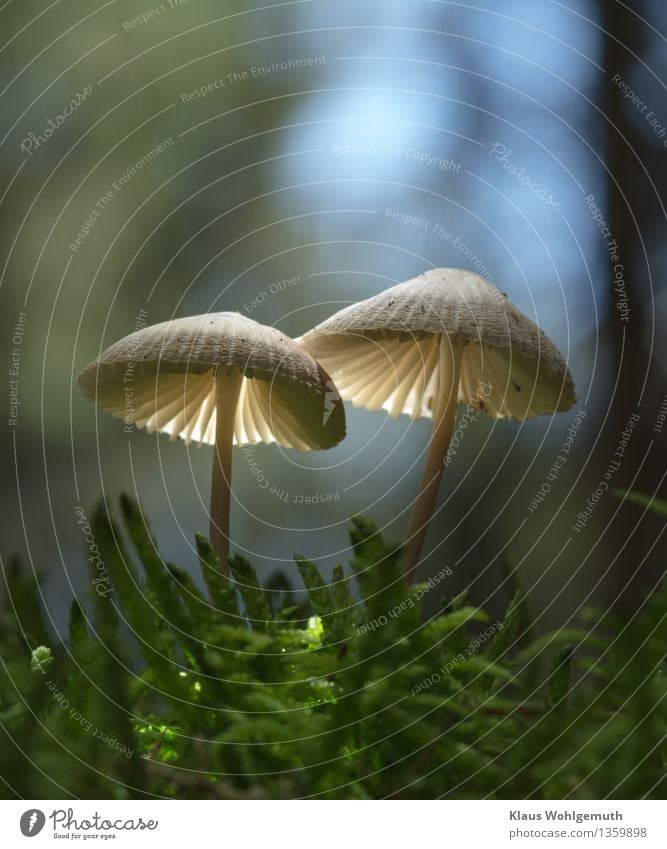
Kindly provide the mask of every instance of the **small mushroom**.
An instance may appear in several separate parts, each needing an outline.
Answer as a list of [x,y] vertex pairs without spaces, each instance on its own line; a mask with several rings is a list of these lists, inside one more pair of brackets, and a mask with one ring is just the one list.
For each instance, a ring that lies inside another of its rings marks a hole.
[[459,402],[471,404],[491,417],[520,420],[570,409],[575,400],[575,389],[569,370],[553,343],[500,292],[475,273],[458,269],[434,269],[416,278],[397,285],[376,296],[343,309],[304,335],[300,343],[332,374],[343,399],[370,410],[385,408],[393,418],[403,413],[433,419],[433,429],[424,474],[408,526],[402,564],[407,581],[413,578],[434,508]]
[[298,450],[327,449],[339,443],[345,435],[345,419],[342,401],[330,377],[303,348],[275,328],[267,327],[237,313],[224,312],[177,319],[147,327],[117,341],[79,375],[78,381],[84,396],[129,425],[169,434],[172,440],[215,444],[211,492],[210,540],[228,574],[230,490],[233,444],[275,443]]

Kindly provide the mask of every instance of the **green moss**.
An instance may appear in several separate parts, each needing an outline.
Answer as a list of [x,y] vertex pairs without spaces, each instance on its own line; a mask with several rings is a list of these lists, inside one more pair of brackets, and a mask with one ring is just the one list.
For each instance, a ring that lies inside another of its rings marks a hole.
[[495,622],[461,596],[441,603],[439,614],[423,621],[422,600],[447,588],[436,581],[406,589],[400,577],[398,546],[385,542],[369,520],[354,519],[351,534],[354,553],[349,576],[337,565],[329,584],[312,562],[295,557],[311,607],[295,607],[282,580],[270,591],[261,588],[251,563],[239,557],[230,559],[233,580],[220,575],[218,560],[203,536],[196,539],[206,594],[186,571],[162,560],[138,504],[122,496],[122,530],[99,508],[92,525],[113,590],[72,604],[67,644],[54,639],[42,615],[34,579],[14,563],[7,575],[13,605],[0,621],[0,794],[8,797],[165,798],[562,798],[665,798],[665,774],[667,591],[659,588],[629,624],[589,611],[586,618],[596,629],[571,629],[533,639],[521,588],[514,586],[505,617]]

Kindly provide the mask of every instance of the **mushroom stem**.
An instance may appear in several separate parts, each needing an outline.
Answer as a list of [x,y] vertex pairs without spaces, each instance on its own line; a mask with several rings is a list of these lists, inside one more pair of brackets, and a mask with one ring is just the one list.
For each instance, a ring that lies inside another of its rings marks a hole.
[[228,561],[230,541],[229,537],[233,438],[235,415],[243,377],[239,371],[235,369],[229,374],[224,374],[221,369],[215,375],[215,394],[216,426],[211,491],[210,516],[210,541],[219,558],[223,574],[229,575],[230,571]]
[[446,334],[442,334],[439,341],[438,387],[435,402],[433,433],[430,442],[424,471],[419,491],[414,503],[407,530],[402,559],[402,570],[408,585],[412,583],[438,494],[457,410],[463,346],[449,338]]

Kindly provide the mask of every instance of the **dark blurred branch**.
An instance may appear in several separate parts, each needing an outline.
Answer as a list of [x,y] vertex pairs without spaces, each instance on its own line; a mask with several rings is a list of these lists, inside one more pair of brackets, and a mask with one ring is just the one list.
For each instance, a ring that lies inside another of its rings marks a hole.
[[606,161],[608,169],[607,207],[610,229],[618,247],[617,253],[625,271],[625,282],[630,306],[630,319],[627,323],[620,320],[617,306],[619,295],[614,286],[614,270],[611,262],[607,292],[608,313],[607,328],[609,345],[613,353],[614,373],[620,373],[615,406],[619,413],[633,411],[636,407],[646,368],[645,354],[642,350],[641,329],[645,319],[643,276],[632,274],[641,255],[640,238],[647,214],[653,211],[652,206],[640,204],[640,194],[645,196],[648,179],[641,176],[641,163],[647,164],[649,157],[647,145],[635,130],[623,104],[624,94],[612,79],[618,73],[623,81],[632,79],[632,71],[637,62],[633,55],[642,56],[642,38],[635,16],[614,0],[600,0],[601,24],[603,31],[603,65],[607,76],[602,78],[601,106],[607,118]]
[[[639,412],[640,418],[636,431],[623,459],[623,480],[634,476],[652,439],[652,429],[664,390],[655,366],[650,363],[651,324],[653,317],[651,282],[652,245],[649,240],[655,238],[655,223],[665,219],[658,196],[665,195],[664,147],[651,144],[637,128],[645,117],[624,96],[619,79],[640,91],[648,102],[652,90],[648,74],[642,71],[641,59],[647,57],[648,28],[637,15],[615,0],[599,0],[599,22],[603,30],[602,65],[606,72],[602,77],[598,99],[607,121],[605,125],[605,158],[608,169],[605,216],[617,247],[618,263],[610,256],[604,281],[607,307],[604,336],[611,358],[609,373],[610,385],[618,381],[599,455],[601,464],[615,453],[625,422],[632,413]],[[641,473],[634,482],[635,488],[653,492],[657,473],[665,467],[664,441],[656,439]],[[635,528],[636,518],[622,509],[606,534],[609,551],[618,552]],[[634,543],[625,550],[623,573],[617,578],[622,586],[646,553],[635,536]],[[624,290],[615,286],[615,268],[622,264]],[[628,321],[623,320],[623,291],[627,295]],[[646,109],[660,111],[662,104],[647,103]]]

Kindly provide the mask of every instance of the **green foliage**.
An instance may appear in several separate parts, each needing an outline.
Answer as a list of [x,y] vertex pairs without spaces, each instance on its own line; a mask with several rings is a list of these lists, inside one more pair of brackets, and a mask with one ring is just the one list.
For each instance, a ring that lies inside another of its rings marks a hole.
[[442,600],[439,614],[424,621],[422,599],[447,590],[445,574],[408,590],[401,579],[398,547],[385,542],[370,521],[355,518],[351,528],[353,588],[340,565],[327,583],[315,564],[298,555],[294,558],[307,594],[308,604],[295,604],[282,575],[263,590],[250,563],[238,556],[229,559],[232,577],[226,578],[206,538],[196,537],[204,591],[188,572],[162,560],[139,506],[125,495],[121,500],[122,532],[101,508],[90,521],[110,581],[102,592],[98,583],[86,603],[72,602],[68,640],[59,643],[44,622],[35,578],[13,563],[6,572],[11,604],[0,620],[0,792],[9,797],[166,798],[563,798],[665,798],[665,777],[667,589],[658,589],[629,622],[588,611],[587,626],[533,638],[523,592],[514,579],[506,615],[496,622],[461,596]]

